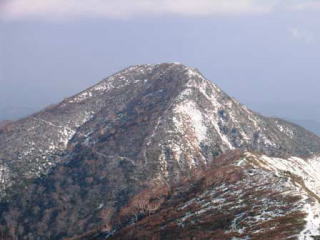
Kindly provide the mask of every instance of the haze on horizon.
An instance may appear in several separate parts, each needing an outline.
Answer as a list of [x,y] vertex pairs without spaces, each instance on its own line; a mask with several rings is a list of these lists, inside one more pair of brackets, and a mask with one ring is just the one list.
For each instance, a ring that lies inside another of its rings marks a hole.
[[111,74],[131,65],[146,63],[179,62],[198,68],[209,79],[213,81],[229,94],[256,111],[269,115],[283,117],[291,120],[320,122],[320,99],[318,95],[320,84],[319,62],[320,58],[320,1],[274,0],[269,1],[263,0],[150,0],[136,1],[122,0],[94,1],[84,0],[80,2],[75,0],[4,0],[0,4],[0,120],[20,117],[59,101],[92,85]]

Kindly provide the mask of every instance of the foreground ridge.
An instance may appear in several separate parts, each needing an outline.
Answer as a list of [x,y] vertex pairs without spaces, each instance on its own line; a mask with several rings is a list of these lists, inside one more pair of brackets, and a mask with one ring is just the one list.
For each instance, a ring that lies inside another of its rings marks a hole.
[[206,170],[197,172],[194,178],[183,181],[171,188],[161,186],[144,190],[132,199],[120,212],[120,218],[129,220],[115,232],[97,230],[72,240],[91,239],[95,240],[102,239],[215,239],[302,239],[315,239],[320,237],[320,204],[319,199],[320,181],[316,170],[319,166],[319,157],[305,160],[297,157],[288,159],[273,158],[263,155],[237,151],[232,151],[217,158],[215,163]]

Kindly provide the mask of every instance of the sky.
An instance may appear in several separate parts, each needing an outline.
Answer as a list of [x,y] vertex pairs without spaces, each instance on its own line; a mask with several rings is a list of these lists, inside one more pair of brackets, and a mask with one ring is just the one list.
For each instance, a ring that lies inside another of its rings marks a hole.
[[20,117],[59,101],[92,85],[111,74],[131,65],[147,63],[180,62],[197,68],[209,79],[216,83],[226,92],[254,110],[270,116],[277,116],[295,120],[320,121],[320,100],[319,96],[320,84],[320,0],[87,0],[0,0],[0,120]]

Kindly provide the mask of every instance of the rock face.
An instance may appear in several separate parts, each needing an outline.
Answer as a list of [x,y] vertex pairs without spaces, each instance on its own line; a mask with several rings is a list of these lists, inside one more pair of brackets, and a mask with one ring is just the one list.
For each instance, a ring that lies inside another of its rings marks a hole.
[[[168,197],[172,187],[197,175],[215,164],[220,155],[235,150],[264,154],[273,163],[278,161],[289,167],[293,160],[290,156],[305,157],[320,153],[320,138],[298,126],[279,119],[267,118],[251,111],[226,94],[211,82],[207,80],[195,69],[180,64],[134,65],[106,79],[94,86],[54,106],[0,129],[0,140],[1,194],[2,200],[0,221],[2,233],[9,237],[21,239],[62,239],[91,231],[109,235],[129,224],[132,219],[128,217],[132,212],[128,206],[142,192],[154,188]],[[251,182],[257,186],[281,179],[272,175],[275,170],[263,167],[253,176],[249,175],[244,179],[239,177],[239,187]],[[172,207],[175,203],[168,202],[159,197],[159,201],[154,202],[154,209],[165,208],[162,203]],[[276,195],[283,191],[295,191],[295,187],[282,184],[279,191],[274,189]],[[246,175],[249,168],[232,163],[241,175]],[[294,198],[289,193],[289,201],[299,204],[303,200]],[[297,231],[305,228],[303,220],[296,225]],[[139,211],[136,215],[137,220],[142,215]],[[305,216],[301,209],[300,214],[302,220]],[[158,193],[147,193],[151,196]],[[286,205],[284,200],[280,205]]]

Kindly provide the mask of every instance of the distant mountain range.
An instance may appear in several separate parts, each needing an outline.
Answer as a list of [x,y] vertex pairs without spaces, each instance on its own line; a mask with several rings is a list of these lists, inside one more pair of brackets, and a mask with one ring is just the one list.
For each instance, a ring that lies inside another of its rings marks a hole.
[[1,184],[0,235],[7,239],[217,239],[273,239],[301,239],[312,240],[320,235],[320,178],[318,174],[320,167],[320,138],[314,134],[297,125],[281,119],[265,117],[252,111],[229,96],[195,69],[175,62],[153,65],[139,65],[130,67],[105,79],[92,87],[28,117],[8,124],[0,129],[0,178]]

